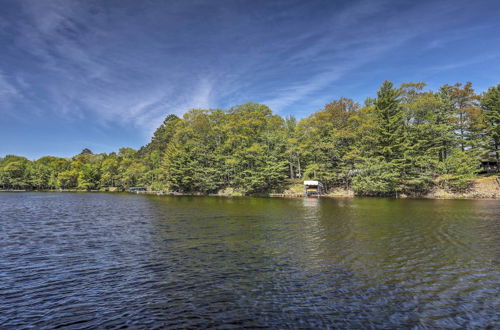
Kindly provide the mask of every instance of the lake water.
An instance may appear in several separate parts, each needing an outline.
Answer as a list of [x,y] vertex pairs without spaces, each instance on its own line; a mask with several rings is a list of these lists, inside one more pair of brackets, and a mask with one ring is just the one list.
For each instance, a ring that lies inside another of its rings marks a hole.
[[17,328],[29,326],[37,328],[114,328],[129,326],[134,328],[241,327],[285,328],[448,327],[500,327],[500,201],[355,199],[295,199],[261,198],[175,197],[95,193],[0,193],[0,328]]

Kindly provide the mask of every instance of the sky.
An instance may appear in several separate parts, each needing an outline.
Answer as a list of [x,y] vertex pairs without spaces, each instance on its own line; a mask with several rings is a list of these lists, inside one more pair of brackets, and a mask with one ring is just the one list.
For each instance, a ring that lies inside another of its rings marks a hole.
[[130,0],[75,1],[69,0],[0,0],[0,156],[15,154],[35,159],[45,155],[69,157],[88,147],[96,153],[117,151],[121,147],[137,148],[149,142],[151,135],[168,114],[181,115],[191,108],[227,108],[250,101],[267,104],[275,113],[303,118],[339,97],[349,97],[361,103],[368,97],[373,97],[384,79],[396,83],[423,81],[434,90],[447,83],[471,81],[477,93],[500,83],[500,1],[463,0],[441,1],[365,0],[352,1],[314,0],[302,1],[218,0],[142,1]]

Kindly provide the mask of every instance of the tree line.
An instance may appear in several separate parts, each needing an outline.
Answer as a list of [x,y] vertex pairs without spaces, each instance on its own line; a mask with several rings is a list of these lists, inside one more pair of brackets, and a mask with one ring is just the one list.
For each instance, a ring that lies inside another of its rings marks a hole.
[[192,109],[181,118],[170,114],[155,132],[150,143],[138,150],[122,147],[118,152],[95,154],[87,148],[72,158],[45,157],[32,161],[20,156],[8,155],[0,159],[0,188],[5,189],[69,189],[92,190],[114,188],[121,190],[134,186],[145,186],[152,190],[211,193],[230,188],[245,194],[262,193],[281,190],[293,179],[316,179],[321,181],[327,190],[336,187],[351,189],[358,195],[424,194],[437,186],[453,191],[466,191],[480,169],[481,161],[489,161],[499,172],[500,126],[500,85],[492,87],[480,95],[475,92],[471,83],[444,85],[437,91],[426,90],[426,83],[405,83],[397,87],[385,80],[374,97],[366,99],[363,106],[348,98],[342,98],[329,103],[322,109],[299,121],[293,116],[281,117],[262,104],[248,103],[227,109]]

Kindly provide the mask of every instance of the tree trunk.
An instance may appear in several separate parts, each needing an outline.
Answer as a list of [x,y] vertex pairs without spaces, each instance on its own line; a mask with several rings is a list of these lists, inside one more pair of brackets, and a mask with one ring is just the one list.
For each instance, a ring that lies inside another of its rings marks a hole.
[[500,173],[499,154],[498,147],[499,143],[496,139],[495,141],[495,147],[496,163],[496,167],[497,173]]
[[460,139],[462,153],[464,150],[464,139],[463,118],[463,114],[461,111],[459,115],[460,117]]

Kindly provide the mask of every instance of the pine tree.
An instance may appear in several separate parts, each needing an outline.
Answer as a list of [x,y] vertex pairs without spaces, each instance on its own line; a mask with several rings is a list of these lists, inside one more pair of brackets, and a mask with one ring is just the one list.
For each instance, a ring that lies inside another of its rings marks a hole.
[[440,89],[440,93],[445,101],[452,110],[454,114],[454,127],[461,151],[476,152],[481,146],[482,134],[485,127],[481,109],[479,106],[479,96],[475,92],[470,81],[462,86],[461,82],[454,85],[445,85]]
[[401,90],[394,88],[392,83],[385,80],[381,87],[377,93],[377,98],[367,104],[367,114],[366,118],[369,123],[367,127],[373,126],[373,129],[368,130],[367,135],[359,143],[365,144],[371,148],[361,146],[360,150],[364,150],[364,162],[357,164],[356,174],[353,180],[353,188],[359,194],[397,194],[400,189],[404,171],[405,130],[404,115],[401,103]]
[[487,129],[488,151],[495,153],[496,162],[496,166],[497,172],[500,172],[500,162],[499,158],[500,140],[500,84],[496,86],[489,88],[487,92],[482,96],[481,101],[481,105],[484,112],[485,120],[487,124]]
[[385,161],[389,162],[400,163],[403,157],[404,139],[404,126],[403,113],[400,101],[401,91],[393,87],[393,83],[385,80],[381,87],[377,93],[377,98],[375,101],[375,112],[378,120],[378,124],[376,140],[376,147],[375,154],[381,156]]

